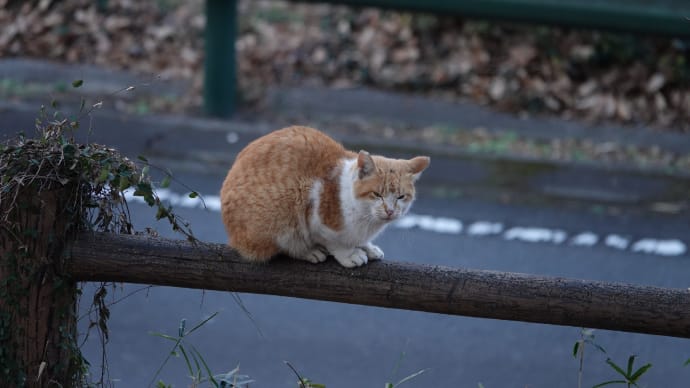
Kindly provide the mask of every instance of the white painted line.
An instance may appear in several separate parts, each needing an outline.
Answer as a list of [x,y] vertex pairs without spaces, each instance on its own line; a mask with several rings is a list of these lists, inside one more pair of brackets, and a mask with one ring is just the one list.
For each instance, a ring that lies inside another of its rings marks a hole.
[[425,215],[408,214],[393,225],[398,228],[409,229],[416,226],[421,229],[443,234],[457,234],[461,233],[463,227],[462,222],[456,219],[443,217],[436,217]]
[[398,220],[393,223],[393,226],[400,229],[410,229],[416,226],[417,224],[417,220],[409,214]]
[[495,222],[482,221],[478,221],[473,223],[469,226],[467,231],[468,235],[473,236],[483,236],[500,234],[503,230],[503,224]]
[[573,237],[570,244],[581,246],[593,246],[599,241],[599,237],[595,234],[591,232],[583,232]]
[[627,238],[614,234],[612,234],[607,236],[604,243],[607,246],[621,250],[624,250],[628,248],[629,244],[629,240]]
[[203,198],[205,202],[208,209],[212,211],[220,212],[221,208],[221,201],[219,196],[204,196]]
[[686,247],[684,243],[678,240],[660,240],[645,238],[634,243],[630,249],[634,252],[641,252],[666,256],[675,256],[684,254],[686,251]]
[[[686,255],[689,250],[683,241],[676,239],[656,239],[648,237],[643,237],[632,242],[630,238],[617,234],[609,234],[603,237],[589,231],[574,233],[571,238],[564,230],[518,225],[506,229],[503,223],[499,222],[480,220],[472,222],[464,229],[462,220],[448,217],[437,217],[429,215],[408,214],[392,224],[394,228],[405,229],[418,228],[432,233],[460,235],[465,230],[466,235],[474,237],[499,236],[508,241],[517,241],[533,243],[562,244],[567,241],[572,245],[583,247],[593,247],[598,244],[618,250],[662,256],[679,256]],[[161,200],[177,207],[197,209],[204,209],[204,202],[208,211],[221,212],[221,203],[219,195],[203,195],[203,202],[198,198],[189,198],[189,194],[179,194],[167,189],[157,189],[156,192]],[[132,202],[144,203],[143,197],[134,197],[131,189],[124,193],[127,201]]]
[[539,242],[560,244],[566,239],[567,235],[563,230],[554,230],[545,228],[527,227],[519,227],[513,227],[507,230],[503,235],[505,240],[516,240],[535,243]]

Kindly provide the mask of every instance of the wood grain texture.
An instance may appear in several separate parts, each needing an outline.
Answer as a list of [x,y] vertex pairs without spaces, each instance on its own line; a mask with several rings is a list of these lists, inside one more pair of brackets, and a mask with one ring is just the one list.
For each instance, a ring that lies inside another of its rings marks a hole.
[[268,294],[447,314],[614,330],[690,338],[690,290],[536,276],[524,274],[473,270],[387,261],[372,262],[362,268],[348,269],[340,266],[332,260],[317,265],[297,260],[277,258],[266,264],[251,263],[241,259],[237,253],[225,245],[204,243],[192,244],[185,241],[146,237],[103,234],[84,234],[72,245],[70,270],[77,281],[111,281],[163,285],[190,288]]

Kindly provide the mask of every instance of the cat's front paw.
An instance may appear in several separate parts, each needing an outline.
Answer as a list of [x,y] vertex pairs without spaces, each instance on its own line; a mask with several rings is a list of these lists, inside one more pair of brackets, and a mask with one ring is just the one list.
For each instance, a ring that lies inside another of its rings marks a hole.
[[361,247],[365,252],[369,260],[380,260],[384,258],[384,252],[377,246],[373,244],[370,243],[365,246]]
[[332,252],[333,256],[342,266],[349,268],[358,267],[363,265],[367,263],[368,259],[366,252],[360,248],[355,248],[352,250],[341,250]]

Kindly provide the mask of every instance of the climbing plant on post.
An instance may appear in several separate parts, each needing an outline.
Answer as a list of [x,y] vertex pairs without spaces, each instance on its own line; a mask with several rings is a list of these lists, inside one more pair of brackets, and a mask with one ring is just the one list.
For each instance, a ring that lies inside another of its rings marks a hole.
[[14,386],[45,386],[52,382],[67,386],[79,386],[84,364],[76,343],[76,308],[77,286],[64,272],[63,249],[68,238],[77,231],[79,215],[79,191],[85,189],[59,171],[61,155],[47,145],[51,139],[47,136],[39,140],[20,141],[14,146],[4,147],[0,159],[2,174],[2,191],[0,195],[1,228],[0,241],[0,320],[0,379]]
[[[79,288],[68,272],[65,251],[78,233],[88,231],[131,234],[133,230],[123,192],[130,189],[150,206],[157,208],[156,219],[167,219],[175,230],[194,240],[187,223],[174,214],[170,206],[165,206],[156,194],[150,177],[148,161],[142,157],[143,168],[114,150],[99,144],[78,144],[73,135],[79,125],[77,120],[62,119],[46,121],[44,112],[36,124],[36,136],[30,138],[22,135],[10,142],[0,145],[0,381],[2,386],[20,387],[29,386],[87,386],[88,363],[82,356],[77,343],[76,317]],[[107,320],[109,313],[104,299],[107,293],[104,283],[93,301],[99,316],[93,323],[107,337]],[[168,174],[162,184],[166,185],[171,181]]]

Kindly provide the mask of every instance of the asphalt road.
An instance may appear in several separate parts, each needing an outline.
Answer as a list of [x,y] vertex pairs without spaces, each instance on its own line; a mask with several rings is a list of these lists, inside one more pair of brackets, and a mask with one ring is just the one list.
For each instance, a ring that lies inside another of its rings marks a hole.
[[[240,365],[241,371],[256,380],[254,387],[296,387],[296,377],[283,361],[289,361],[303,376],[331,387],[379,387],[424,368],[430,369],[406,385],[422,387],[477,387],[480,382],[486,387],[576,387],[579,364],[571,352],[581,330],[575,328],[451,316],[259,295],[239,295],[254,321],[241,309],[230,294],[160,287],[153,288],[129,297],[113,306],[110,322],[111,337],[107,353],[110,376],[118,386],[130,387],[147,386],[172,344],[149,333],[158,332],[175,335],[181,318],[191,325],[218,311],[218,315],[188,339],[204,356],[214,372],[224,372]],[[420,197],[412,209],[414,216],[406,227],[390,227],[377,241],[390,259],[431,264],[687,288],[690,284],[690,253],[670,255],[632,251],[635,240],[685,241],[687,228],[684,219],[646,214],[609,215],[598,207],[588,209],[532,204],[502,204],[477,198],[447,197],[425,184],[422,177]],[[590,347],[586,350],[583,386],[591,386],[617,377],[605,361],[608,356],[623,365],[631,354],[639,355],[637,362],[654,364],[642,382],[651,387],[684,387],[690,385],[690,368],[681,366],[690,356],[689,340],[596,330],[596,341],[608,351],[607,356]],[[226,242],[218,211],[179,207],[179,212],[191,221],[196,235],[205,241]],[[181,173],[176,177],[213,199],[223,178],[219,173]],[[159,377],[177,387],[189,385],[182,358],[172,358]],[[152,214],[144,205],[131,205],[137,228],[152,225]],[[534,238],[530,233],[511,234],[510,230],[559,231],[564,238]],[[94,336],[85,346],[85,353],[95,367],[101,357]],[[472,225],[500,225],[501,232],[478,234]],[[110,295],[117,299],[143,286],[123,285]],[[597,244],[577,244],[575,240],[585,232],[598,236]],[[627,248],[606,243],[608,235],[630,239]],[[165,224],[153,225],[164,235],[171,236]],[[404,356],[395,377],[393,372],[402,352]],[[183,188],[172,186],[173,193],[183,194]],[[461,231],[447,226],[461,224]]]
[[[149,333],[177,334],[180,319],[186,319],[189,327],[216,312],[220,314],[187,339],[202,353],[214,372],[221,373],[240,365],[241,371],[257,381],[251,387],[296,387],[296,377],[283,361],[288,360],[302,375],[330,387],[380,387],[422,369],[430,368],[405,386],[432,387],[506,387],[577,387],[579,362],[571,355],[580,330],[575,328],[451,316],[259,295],[239,295],[252,320],[229,293],[155,287],[134,294],[111,306],[110,339],[107,349],[108,378],[120,387],[147,387],[172,344]],[[690,261],[687,212],[666,215],[635,203],[665,190],[663,181],[631,179],[607,172],[572,169],[538,172],[525,180],[529,185],[499,184],[489,196],[485,188],[469,189],[494,169],[477,166],[477,162],[436,158],[420,180],[421,190],[412,211],[416,216],[386,231],[377,241],[391,260],[612,281],[685,288],[690,287]],[[130,156],[148,152],[168,158],[157,163],[173,169],[179,179],[212,200],[224,177],[217,153],[230,160],[231,150],[249,141],[240,130],[245,124],[215,122],[191,133],[195,121],[181,118],[155,118],[144,123],[135,118],[108,115],[95,118],[98,129],[91,139],[115,146]],[[644,377],[642,387],[689,387],[690,367],[681,366],[690,356],[689,340],[597,330],[595,338],[613,360],[622,365],[632,353],[638,355],[638,365],[649,362],[654,365]],[[178,206],[178,212],[191,221],[198,239],[215,242],[226,241],[218,212]],[[589,386],[618,377],[605,362],[607,356],[588,346],[585,357],[583,386]],[[0,132],[7,134],[34,126],[35,108],[0,106]],[[190,385],[182,358],[172,358],[159,377],[177,387]],[[96,336],[90,336],[83,349],[97,374],[102,360]],[[153,215],[146,207],[135,203],[130,206],[137,229],[152,225]],[[143,287],[139,285],[118,285],[108,297],[115,301]],[[88,306],[94,286],[87,284],[81,306]],[[185,190],[174,185],[168,199],[178,198]],[[163,235],[172,237],[165,224],[153,224]],[[566,200],[550,200],[564,193],[573,194]],[[190,165],[183,160],[192,155],[198,159]],[[228,146],[230,133],[240,139]],[[404,352],[397,374],[392,372]],[[523,195],[538,191],[549,195]],[[81,333],[89,322],[81,320]],[[596,198],[608,199],[608,203],[597,203]]]

